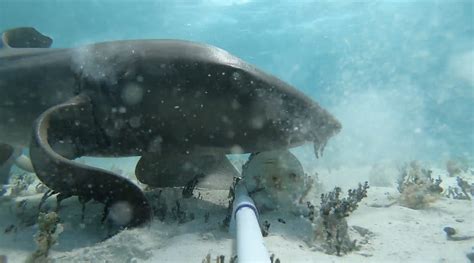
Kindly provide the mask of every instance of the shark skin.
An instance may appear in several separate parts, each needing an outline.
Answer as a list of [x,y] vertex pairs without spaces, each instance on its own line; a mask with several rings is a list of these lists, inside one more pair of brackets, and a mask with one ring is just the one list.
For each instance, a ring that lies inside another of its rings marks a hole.
[[316,155],[321,155],[327,140],[341,130],[341,124],[317,103],[290,85],[219,48],[205,44],[180,40],[133,40],[106,42],[67,49],[48,48],[50,43],[47,38],[35,44],[23,44],[29,35],[35,35],[36,40],[43,35],[31,28],[21,28],[10,40],[16,47],[8,46],[9,40],[4,36],[4,47],[0,52],[0,119],[9,121],[0,123],[0,140],[16,146],[29,146],[32,164],[40,180],[53,190],[67,196],[77,195],[85,200],[93,199],[105,204],[106,208],[119,207],[128,211],[130,217],[119,224],[124,227],[141,226],[152,219],[151,207],[140,189],[130,181],[109,171],[74,162],[73,159],[83,156],[121,157],[126,156],[143,156],[136,168],[137,179],[158,187],[181,186],[199,172],[208,173],[230,165],[224,154],[237,153],[249,153],[291,148],[309,142],[313,143]]

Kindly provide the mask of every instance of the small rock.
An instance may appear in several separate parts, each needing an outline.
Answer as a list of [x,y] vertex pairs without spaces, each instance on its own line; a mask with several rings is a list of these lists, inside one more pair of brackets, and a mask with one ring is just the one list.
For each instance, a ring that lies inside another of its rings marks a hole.
[[448,237],[453,235],[456,234],[456,230],[454,228],[450,227],[446,227],[443,229],[445,233],[446,233]]

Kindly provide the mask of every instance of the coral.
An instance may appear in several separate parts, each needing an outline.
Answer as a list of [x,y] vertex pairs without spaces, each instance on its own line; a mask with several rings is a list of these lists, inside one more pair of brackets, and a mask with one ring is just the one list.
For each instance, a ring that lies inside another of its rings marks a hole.
[[470,193],[472,196],[472,193],[473,185],[469,185],[469,183],[461,178],[462,177],[457,177],[457,183],[462,192],[468,200],[471,200]]
[[48,262],[52,261],[48,258],[50,248],[56,243],[60,233],[64,230],[60,222],[59,216],[54,211],[49,213],[40,213],[38,219],[38,232],[35,237],[35,239],[37,246],[37,250],[25,261],[28,263],[37,263]]
[[474,184],[469,185],[469,183],[461,178],[462,177],[458,177],[456,178],[458,186],[459,187],[451,187],[451,186],[446,190],[445,195],[446,197],[461,200],[471,200],[472,198],[472,192],[474,188]]
[[[319,211],[319,216],[314,220],[313,225],[315,231],[314,234],[315,241],[319,241],[323,249],[329,254],[335,254],[339,256],[343,253],[344,254],[356,249],[356,241],[351,240],[348,233],[348,226],[346,218],[357,208],[360,201],[367,196],[368,182],[366,182],[362,185],[360,183],[357,189],[349,189],[347,197],[341,199],[341,188],[335,186],[334,190],[326,194],[321,194],[321,205]],[[307,206],[311,208],[310,204]]]
[[401,167],[397,190],[401,193],[399,200],[399,203],[403,206],[414,209],[419,209],[426,208],[431,203],[437,200],[442,195],[440,195],[443,190],[440,186],[442,180],[439,178],[435,180],[432,177],[432,171],[427,169],[422,168],[420,164],[416,162],[410,162],[412,164]]

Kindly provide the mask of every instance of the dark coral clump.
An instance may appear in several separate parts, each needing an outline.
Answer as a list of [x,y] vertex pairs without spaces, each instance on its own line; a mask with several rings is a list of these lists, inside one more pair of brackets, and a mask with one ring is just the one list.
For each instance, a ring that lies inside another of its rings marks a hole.
[[360,183],[357,189],[348,189],[348,196],[340,200],[341,188],[337,187],[332,191],[326,194],[321,194],[321,202],[320,215],[328,215],[332,214],[339,218],[347,217],[352,212],[358,207],[358,203],[364,198],[367,197],[367,190],[369,187],[368,182],[366,182],[362,185]]
[[474,188],[474,184],[470,185],[467,181],[462,179],[461,177],[457,177],[457,183],[458,187],[449,187],[446,192],[446,197],[461,200],[471,200]]
[[363,198],[367,197],[367,191],[369,187],[368,182],[363,183],[365,184],[359,184],[358,188],[349,190],[347,197],[341,199],[341,188],[337,187],[332,191],[326,194],[321,194],[321,206],[319,210],[319,216],[315,222],[315,236],[316,240],[322,241],[322,248],[329,254],[335,254],[339,256],[343,253],[347,253],[356,249],[356,240],[352,241],[349,236],[347,222],[345,218],[349,216],[358,206],[358,205]]

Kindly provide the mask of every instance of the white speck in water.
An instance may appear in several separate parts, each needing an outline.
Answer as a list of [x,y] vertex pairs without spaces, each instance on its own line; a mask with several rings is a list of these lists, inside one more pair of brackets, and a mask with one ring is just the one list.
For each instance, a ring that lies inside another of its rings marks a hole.
[[119,106],[118,112],[123,114],[127,112],[126,108],[122,106],[120,108]]

